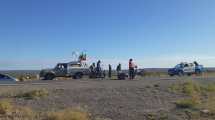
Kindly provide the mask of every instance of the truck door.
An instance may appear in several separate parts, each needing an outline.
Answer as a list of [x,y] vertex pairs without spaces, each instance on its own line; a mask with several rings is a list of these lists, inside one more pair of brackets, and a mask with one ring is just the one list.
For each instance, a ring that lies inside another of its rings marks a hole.
[[191,69],[190,68],[188,64],[185,64],[183,69],[184,73],[189,73]]
[[191,73],[195,72],[195,69],[193,65],[191,64],[185,64],[184,67],[184,72],[187,73]]

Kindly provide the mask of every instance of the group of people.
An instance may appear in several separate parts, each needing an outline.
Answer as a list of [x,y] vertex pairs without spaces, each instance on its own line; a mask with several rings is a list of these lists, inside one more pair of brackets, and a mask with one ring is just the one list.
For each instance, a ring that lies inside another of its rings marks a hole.
[[98,60],[97,64],[93,63],[92,64],[90,67],[90,71],[92,76],[95,77],[102,77],[103,71],[102,73],[101,62],[102,61]]
[[[129,79],[133,80],[134,79],[136,74],[135,69],[138,67],[134,64],[133,59],[130,59],[129,62],[129,66],[128,64],[129,68]],[[120,75],[118,74],[122,73],[122,68],[120,63],[119,63],[116,68],[117,75]],[[109,63],[108,75],[110,79],[112,76],[112,67]]]
[[[117,74],[117,75],[121,73],[122,71],[121,64],[119,63],[116,68]],[[110,79],[112,76],[112,67],[109,63],[108,75]]]

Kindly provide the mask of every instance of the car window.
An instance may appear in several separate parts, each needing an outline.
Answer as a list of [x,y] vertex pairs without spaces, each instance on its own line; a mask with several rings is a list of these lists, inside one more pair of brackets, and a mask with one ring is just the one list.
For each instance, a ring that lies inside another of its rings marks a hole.
[[174,67],[176,68],[181,68],[181,64],[179,64]]
[[0,79],[10,79],[8,76],[4,75],[1,74],[0,77]]
[[81,65],[79,64],[71,64],[70,67],[81,67]]
[[187,64],[185,64],[184,67],[189,67],[189,65]]

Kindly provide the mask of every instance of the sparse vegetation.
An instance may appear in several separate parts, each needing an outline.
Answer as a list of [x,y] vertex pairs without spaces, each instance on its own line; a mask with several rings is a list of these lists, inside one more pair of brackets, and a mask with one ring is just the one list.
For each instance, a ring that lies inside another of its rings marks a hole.
[[91,120],[90,118],[90,114],[87,112],[83,110],[76,108],[78,109],[66,109],[59,111],[53,112],[47,111],[49,112],[44,112],[43,114],[39,112],[37,112],[28,107],[15,106],[11,104],[11,102],[7,100],[1,100],[0,103],[0,119],[9,120]]
[[24,120],[33,120],[35,117],[35,113],[32,109],[25,107],[15,106],[10,102],[12,101],[8,100],[4,99],[6,100],[1,100],[0,103],[0,119],[13,120],[21,119]]
[[188,108],[192,109],[196,107],[199,103],[199,102],[193,99],[182,99],[184,100],[180,100],[176,102],[176,106],[179,108]]
[[82,111],[79,109],[67,109],[65,110],[64,110],[56,112],[48,112],[46,116],[45,120],[90,120],[90,115],[86,112]]
[[[188,81],[182,84],[175,84],[170,87],[170,89],[171,91],[176,93],[179,92],[184,94],[187,95],[188,98],[182,99],[183,100],[178,100],[176,103],[177,108],[188,109],[192,111],[188,113],[192,113],[191,117],[196,116],[201,117],[201,114],[206,114],[215,117],[215,84],[201,84],[194,81]],[[202,111],[204,112],[201,112]]]
[[23,120],[36,120],[36,117],[39,116],[39,113],[36,112],[31,109],[32,108],[26,107],[16,106],[14,110],[13,111],[13,115],[10,116],[14,119],[19,118],[21,118]]
[[4,99],[5,100],[1,100],[0,103],[0,114],[4,115],[10,113],[12,109],[12,104],[11,106],[10,100]]
[[[105,86],[101,86],[104,82],[98,81],[88,82],[80,80],[81,82],[76,81],[56,82],[46,81],[48,85],[44,84],[40,85],[31,85],[31,82],[22,83],[17,86],[1,86],[0,99],[9,99],[8,103],[11,107],[5,110],[4,114],[0,114],[0,120],[67,120],[78,120],[87,118],[87,120],[112,120],[104,117],[121,120],[122,119],[127,120],[138,119],[161,120],[175,119],[206,120],[204,118],[211,120],[215,119],[215,85],[213,81],[193,80],[181,80],[178,77],[173,80],[161,80],[158,78],[151,78],[148,80],[138,80],[130,82],[124,81],[123,86],[121,81],[104,81],[108,83],[107,87]],[[87,110],[92,110],[92,115],[85,111],[74,109],[73,108],[78,105],[85,106]],[[138,113],[126,115],[127,112],[132,113],[133,109]],[[190,77],[182,77],[182,79],[193,79]],[[91,100],[95,100],[97,102],[94,104]],[[120,114],[114,113],[120,110]],[[74,119],[72,118],[71,114],[76,114],[78,115],[73,115]],[[169,92],[167,89],[169,85]],[[175,109],[171,109],[175,106]],[[98,115],[101,118],[97,118]]]
[[200,85],[197,83],[193,81],[187,81],[189,82],[185,82],[182,86],[183,86],[182,91],[183,89],[183,93],[187,94],[192,96],[192,95],[200,92],[201,90],[200,89]]
[[207,97],[209,98],[204,101],[204,104],[201,105],[201,108],[204,110],[208,111],[208,114],[213,115],[215,115],[215,94],[211,95],[210,97]]
[[201,94],[206,93],[215,92],[215,84],[200,84],[194,81],[189,80],[189,81],[186,82],[181,84],[174,84],[169,87],[169,88],[171,92],[176,92],[174,93],[180,92],[188,95],[191,96],[194,94],[198,93]]
[[33,90],[28,92],[22,93],[16,96],[16,97],[20,98],[31,99],[37,99],[46,97],[50,94],[49,93],[46,89],[41,89],[39,90]]

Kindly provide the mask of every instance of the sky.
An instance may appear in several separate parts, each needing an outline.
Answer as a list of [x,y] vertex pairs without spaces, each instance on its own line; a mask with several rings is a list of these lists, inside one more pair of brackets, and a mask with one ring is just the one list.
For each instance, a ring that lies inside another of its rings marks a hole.
[[104,65],[111,64],[114,66],[121,62],[126,69],[129,58],[133,58],[135,63],[142,68],[153,67],[172,67],[183,61],[192,62],[195,60],[208,67],[215,67],[215,54],[214,50],[215,40],[215,1],[213,0],[1,0],[0,3],[0,66],[0,70],[17,69],[40,69],[48,67],[52,67],[59,62],[66,62],[70,61],[74,58],[72,53],[75,51],[80,52],[85,51],[89,57],[89,63],[100,59]]

